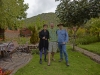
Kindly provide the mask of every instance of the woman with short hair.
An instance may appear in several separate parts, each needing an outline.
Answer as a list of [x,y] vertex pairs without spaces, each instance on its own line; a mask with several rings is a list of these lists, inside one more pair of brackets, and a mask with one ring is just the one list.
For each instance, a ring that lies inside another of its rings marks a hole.
[[47,29],[48,25],[44,24],[43,27],[43,28],[39,33],[39,39],[40,37],[39,46],[40,55],[40,59],[39,63],[42,64],[42,54],[44,51],[44,61],[46,62],[47,61],[46,58],[48,47],[48,43],[49,35],[49,31]]

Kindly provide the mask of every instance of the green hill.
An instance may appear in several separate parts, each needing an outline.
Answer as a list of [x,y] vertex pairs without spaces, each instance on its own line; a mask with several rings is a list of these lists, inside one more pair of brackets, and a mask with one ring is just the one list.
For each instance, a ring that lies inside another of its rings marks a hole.
[[57,25],[59,21],[55,13],[43,13],[41,14],[40,14],[36,16],[30,17],[32,18],[27,18],[25,21],[25,25],[33,24],[39,26],[44,24],[48,24],[49,25],[51,23],[55,23],[53,24]]

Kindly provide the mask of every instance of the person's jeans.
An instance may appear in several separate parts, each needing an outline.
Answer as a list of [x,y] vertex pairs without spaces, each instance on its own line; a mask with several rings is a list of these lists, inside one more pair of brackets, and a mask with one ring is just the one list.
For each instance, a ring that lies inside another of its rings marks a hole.
[[42,54],[44,50],[44,55],[46,60],[47,49],[46,48],[42,48],[40,51],[40,59],[42,59]]
[[68,62],[68,55],[66,49],[66,44],[58,43],[58,45],[60,52],[60,59],[63,59],[63,52],[64,54],[66,62]]

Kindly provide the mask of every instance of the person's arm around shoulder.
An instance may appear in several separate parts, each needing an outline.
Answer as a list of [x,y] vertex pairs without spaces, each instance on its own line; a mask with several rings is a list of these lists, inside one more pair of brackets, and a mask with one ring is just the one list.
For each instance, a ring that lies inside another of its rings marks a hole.
[[56,29],[56,35],[58,35],[58,33],[59,29]]
[[46,39],[49,39],[50,38],[48,29],[47,31],[47,35],[48,34]]

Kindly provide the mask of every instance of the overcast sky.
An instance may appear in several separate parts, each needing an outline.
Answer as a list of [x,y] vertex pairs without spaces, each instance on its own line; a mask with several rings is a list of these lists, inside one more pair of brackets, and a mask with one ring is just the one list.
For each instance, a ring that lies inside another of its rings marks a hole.
[[28,18],[42,13],[53,12],[55,12],[56,8],[59,3],[59,1],[57,2],[54,1],[56,0],[24,0],[26,4],[27,2],[29,5],[29,9],[27,11],[28,15],[27,16]]

